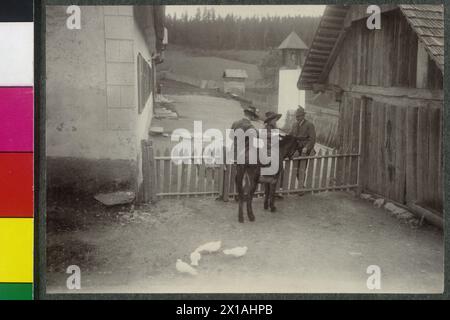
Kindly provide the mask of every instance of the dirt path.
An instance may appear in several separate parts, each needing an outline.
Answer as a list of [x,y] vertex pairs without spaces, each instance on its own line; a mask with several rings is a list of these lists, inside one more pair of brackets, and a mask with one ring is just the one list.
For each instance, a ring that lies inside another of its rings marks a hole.
[[[49,213],[48,256],[52,259],[49,263],[48,292],[66,292],[64,269],[71,264],[80,265],[82,272],[82,292],[241,292],[370,292],[366,286],[367,275],[366,270],[369,265],[378,265],[381,269],[381,292],[441,292],[443,284],[443,234],[431,227],[414,228],[391,216],[383,209],[374,208],[370,203],[342,192],[305,195],[304,197],[289,196],[279,202],[277,214],[263,211],[261,199],[255,199],[256,222],[239,224],[237,220],[237,206],[235,202],[226,203],[209,198],[169,199],[158,202],[155,206],[121,211],[117,209],[100,212],[101,207],[78,209],[67,213],[60,210]],[[189,262],[189,255],[199,244],[220,239],[224,248],[247,245],[248,251],[244,257],[233,258],[220,253],[201,256],[198,277],[181,275],[174,269],[177,257]],[[84,223],[74,220],[84,216]],[[66,226],[65,232],[57,230],[62,226]],[[81,227],[71,228],[74,224]]]

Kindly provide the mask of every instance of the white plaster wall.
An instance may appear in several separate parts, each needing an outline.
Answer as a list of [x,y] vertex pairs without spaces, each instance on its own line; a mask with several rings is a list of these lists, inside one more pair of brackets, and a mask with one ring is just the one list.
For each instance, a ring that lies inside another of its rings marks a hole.
[[279,72],[279,80],[278,113],[282,113],[282,117],[278,123],[279,127],[283,127],[289,110],[296,110],[298,107],[298,105],[305,107],[305,91],[297,89],[297,83],[302,69],[281,69]]

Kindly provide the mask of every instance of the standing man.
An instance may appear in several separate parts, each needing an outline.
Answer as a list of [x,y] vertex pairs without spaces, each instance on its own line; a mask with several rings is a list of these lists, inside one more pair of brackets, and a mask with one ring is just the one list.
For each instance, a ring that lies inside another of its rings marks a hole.
[[237,160],[237,155],[245,151],[245,161],[248,162],[249,156],[249,144],[252,143],[252,145],[257,137],[257,130],[262,128],[262,125],[259,119],[258,111],[255,107],[251,106],[247,106],[244,110],[244,115],[245,117],[240,120],[234,122],[231,127],[232,130],[242,129],[245,132],[250,129],[255,130],[254,135],[245,140],[245,150],[237,150],[237,142],[235,138],[234,145],[234,159]]
[[[315,152],[314,148],[316,140],[316,133],[315,129],[314,124],[305,119],[306,112],[302,106],[299,106],[296,112],[296,121],[293,125],[289,134],[300,138],[304,139],[300,151],[300,156],[314,156]],[[304,187],[305,178],[305,174],[308,162],[307,160],[302,160],[304,161],[299,161],[297,174],[297,178],[299,182],[299,188],[300,186]],[[304,194],[302,191],[300,194],[300,196]]]

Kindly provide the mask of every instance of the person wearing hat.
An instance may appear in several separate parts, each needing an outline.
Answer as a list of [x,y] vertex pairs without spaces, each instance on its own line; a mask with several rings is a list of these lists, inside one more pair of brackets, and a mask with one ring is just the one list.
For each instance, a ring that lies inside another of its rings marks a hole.
[[[265,115],[266,119],[264,120],[265,128],[267,131],[267,136],[268,154],[270,157],[271,153],[271,131],[274,129],[278,129],[276,123],[282,116],[282,114],[275,113],[275,112],[270,111],[265,113]],[[275,193],[275,197],[279,199],[283,199],[282,195],[279,193]],[[277,176],[282,178],[283,176],[283,168],[281,167],[279,169],[281,173]],[[267,184],[266,187],[268,187]]]
[[[257,134],[258,134],[257,130],[263,128],[259,119],[258,110],[253,106],[249,105],[244,108],[244,115],[245,117],[239,120],[234,122],[231,127],[232,130],[242,129],[245,132],[250,129],[255,130],[255,136],[250,138],[257,138]],[[248,162],[249,139],[246,139],[245,145],[245,158]],[[234,156],[237,160],[238,149],[237,151],[237,144],[234,140]],[[244,152],[242,149],[241,152]]]
[[[314,124],[305,119],[306,112],[302,106],[299,106],[296,112],[296,121],[293,125],[289,133],[289,134],[303,139],[304,140],[303,144],[299,150],[300,156],[312,156],[316,154],[314,148],[316,140],[316,133]],[[306,168],[308,161],[303,160],[298,162],[297,178],[302,185],[304,185]],[[300,196],[305,193],[299,193]]]
[[276,123],[282,116],[282,114],[278,114],[274,112],[270,111],[268,112],[266,112],[265,115],[266,119],[264,121],[265,128],[269,130],[273,129],[277,129]]

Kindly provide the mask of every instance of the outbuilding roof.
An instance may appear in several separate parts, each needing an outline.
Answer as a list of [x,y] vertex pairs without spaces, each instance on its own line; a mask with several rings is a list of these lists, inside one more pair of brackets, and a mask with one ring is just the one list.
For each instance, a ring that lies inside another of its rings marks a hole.
[[[352,7],[348,5],[328,5],[325,10],[305,61],[298,82],[298,87],[302,89],[311,89],[313,84],[321,81],[327,76],[334,62],[338,45],[343,39],[346,32],[345,24],[348,11]],[[440,4],[435,5],[398,5],[398,7],[418,37],[424,43],[425,48],[431,59],[435,62],[443,74],[444,72],[444,6]]]
[[240,69],[226,69],[223,74],[223,77],[226,78],[240,78],[244,79],[249,77],[248,76],[246,70]]

